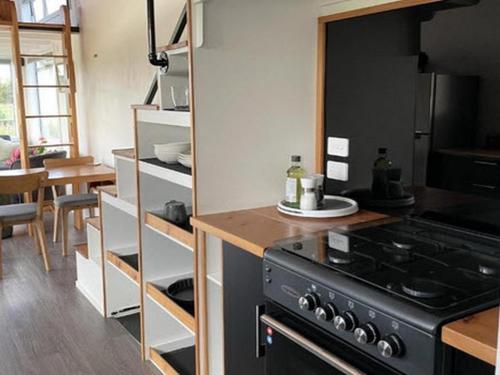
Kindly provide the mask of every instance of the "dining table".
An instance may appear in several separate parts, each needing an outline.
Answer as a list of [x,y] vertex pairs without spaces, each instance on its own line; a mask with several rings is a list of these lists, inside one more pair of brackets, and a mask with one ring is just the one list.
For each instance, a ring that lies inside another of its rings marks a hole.
[[[73,192],[80,192],[80,185],[85,184],[116,181],[116,177],[114,168],[101,164],[88,164],[86,165],[67,166],[55,168],[48,170],[48,178],[45,184],[48,187],[52,186],[71,185],[73,186]],[[13,176],[44,171],[46,168],[32,168],[30,169],[19,169],[3,171],[0,171],[0,175],[6,175]],[[83,228],[83,220],[81,210],[75,214],[75,226],[78,230]]]

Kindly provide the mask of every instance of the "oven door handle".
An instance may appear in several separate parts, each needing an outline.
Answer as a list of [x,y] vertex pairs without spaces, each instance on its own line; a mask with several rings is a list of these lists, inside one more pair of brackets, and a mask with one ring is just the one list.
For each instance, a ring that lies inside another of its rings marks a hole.
[[366,375],[365,373],[351,365],[342,359],[314,343],[300,334],[272,317],[265,314],[260,317],[261,322],[265,324],[285,337],[309,352],[344,374],[349,375]]

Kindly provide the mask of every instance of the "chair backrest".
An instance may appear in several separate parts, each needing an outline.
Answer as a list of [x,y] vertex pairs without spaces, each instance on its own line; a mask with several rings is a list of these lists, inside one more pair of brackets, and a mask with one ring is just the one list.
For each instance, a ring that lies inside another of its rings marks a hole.
[[55,168],[75,166],[93,164],[95,159],[91,156],[85,156],[83,157],[63,159],[45,159],[43,162],[45,168],[49,170]]
[[48,178],[48,173],[47,171],[19,169],[21,170],[9,171],[0,171],[0,194],[30,193],[43,187]]

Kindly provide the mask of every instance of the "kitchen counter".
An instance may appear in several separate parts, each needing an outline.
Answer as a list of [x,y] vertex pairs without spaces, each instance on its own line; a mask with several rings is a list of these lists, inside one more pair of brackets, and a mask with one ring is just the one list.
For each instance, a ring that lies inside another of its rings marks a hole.
[[275,206],[201,216],[191,219],[192,225],[205,233],[210,234],[241,248],[257,256],[262,257],[265,249],[272,245],[275,241],[290,237],[326,230],[333,227],[346,228],[350,226],[387,218],[387,215],[362,210],[355,214],[346,217],[329,219],[318,219],[298,218],[286,216],[278,212]]
[[499,312],[499,308],[494,308],[445,325],[442,330],[442,341],[455,348],[467,353],[492,365],[496,365],[496,358],[498,334]]
[[[361,209],[357,214],[341,218],[329,219],[315,219],[297,218],[286,216],[278,212],[275,207],[260,208],[216,214],[206,215],[191,219],[192,225],[203,232],[213,235],[259,257],[263,256],[265,249],[277,241],[285,238],[307,234],[332,228],[346,229],[351,226],[376,221],[392,220],[389,216]],[[442,331],[442,340],[447,344],[493,365],[496,363],[497,338],[499,319],[499,309],[495,308],[445,325]]]

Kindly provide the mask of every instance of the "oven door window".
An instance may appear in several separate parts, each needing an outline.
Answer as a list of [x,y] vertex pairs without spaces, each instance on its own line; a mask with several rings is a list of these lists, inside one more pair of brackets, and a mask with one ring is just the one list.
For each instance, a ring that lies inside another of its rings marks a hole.
[[263,321],[262,326],[266,343],[266,375],[360,375],[364,374],[369,375],[395,375],[400,373],[333,336],[312,326],[299,318],[283,312],[278,313],[274,312],[264,316],[278,324],[279,328],[274,324],[267,324]]

